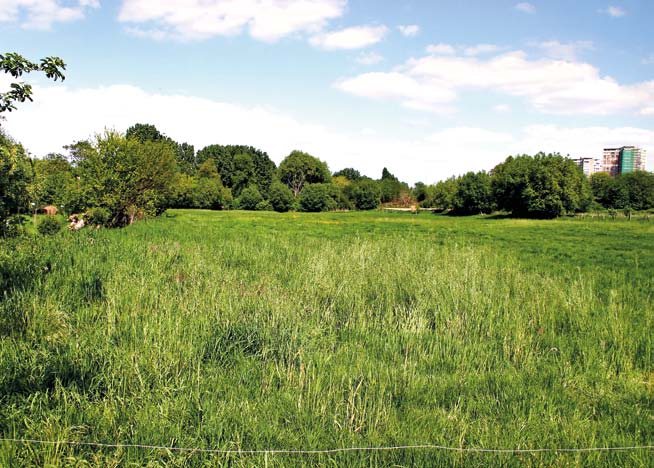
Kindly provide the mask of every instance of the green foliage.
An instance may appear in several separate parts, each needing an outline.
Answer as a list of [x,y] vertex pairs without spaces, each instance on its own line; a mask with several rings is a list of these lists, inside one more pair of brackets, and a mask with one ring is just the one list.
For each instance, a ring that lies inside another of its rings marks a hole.
[[337,189],[333,184],[314,183],[312,184],[306,184],[302,190],[299,197],[299,203],[300,211],[307,212],[320,212],[333,210],[337,208],[338,204],[335,198],[339,194]]
[[142,143],[136,138],[128,139],[116,133],[108,132],[104,135],[98,136],[94,142],[81,142],[70,148],[79,172],[81,192],[86,206],[106,208],[110,213],[109,226],[118,226],[129,224],[134,218],[128,214],[128,208],[139,210],[149,216],[160,215],[167,207],[172,194],[176,171],[175,155],[170,144],[164,141],[146,141]]
[[476,173],[470,172],[458,179],[457,184],[457,189],[452,199],[452,207],[455,214],[465,215],[478,214],[486,214],[492,212],[494,208],[491,187],[491,177],[484,171]]
[[274,211],[271,202],[267,200],[263,200],[258,203],[257,204],[255,208],[256,211]]
[[197,161],[199,165],[209,159],[213,159],[224,185],[230,189],[235,197],[239,197],[242,190],[251,185],[255,185],[264,198],[268,197],[269,192],[274,176],[276,168],[274,163],[265,152],[249,146],[211,145],[204,148],[197,153]]
[[41,219],[37,225],[37,229],[40,234],[47,236],[56,234],[60,232],[62,228],[62,223],[57,217],[53,216],[46,216]]
[[370,210],[377,209],[381,202],[381,191],[378,183],[369,179],[361,179],[347,188],[347,192],[355,207],[359,210]]
[[298,196],[306,184],[316,184],[327,183],[331,181],[331,175],[326,163],[306,153],[299,151],[293,151],[290,155],[285,158],[280,164],[278,171],[280,181],[286,184],[292,191],[295,196]]
[[412,193],[418,203],[421,203],[425,201],[429,198],[429,187],[422,182],[417,182],[413,188]]
[[84,219],[87,224],[93,226],[107,226],[109,223],[111,217],[111,213],[107,209],[100,207],[95,207],[87,210],[84,215]]
[[421,206],[432,208],[436,208],[444,211],[452,209],[454,197],[458,189],[458,179],[455,177],[451,177],[447,179],[439,182],[433,186],[429,186],[426,190],[426,198],[421,204]]
[[144,124],[138,123],[127,129],[125,136],[129,139],[133,138],[137,139],[140,143],[162,141],[166,140],[167,137],[158,130],[154,125],[150,124]]
[[270,203],[274,211],[279,212],[287,212],[292,209],[294,199],[293,194],[289,188],[286,185],[279,182],[274,182],[271,187],[270,194]]
[[527,156],[510,157],[503,163],[493,169],[492,188],[495,201],[500,209],[512,212],[514,216],[533,218],[553,218],[581,210],[591,202],[590,186],[586,178],[573,161],[556,154],[547,155],[540,153],[533,157]]
[[4,237],[9,238],[13,238],[23,236],[26,232],[25,225],[27,220],[21,215],[12,215],[7,218],[2,224],[2,228],[0,231],[0,238]]
[[198,166],[195,151],[194,146],[187,143],[175,143],[174,147],[177,163],[182,173],[189,175],[194,174]]
[[22,146],[14,142],[0,130],[0,234],[4,235],[8,227],[7,220],[11,215],[28,210],[29,196],[28,188],[33,178],[33,169],[31,163]]
[[388,171],[388,170],[385,166],[382,171],[382,176],[379,181],[379,185],[382,203],[386,203],[397,202],[405,196],[409,196],[411,191],[406,183],[401,182],[398,178]]
[[[5,73],[9,74],[14,78],[18,78],[25,74],[36,71],[40,71],[44,73],[48,79],[65,81],[63,71],[67,68],[62,59],[57,57],[48,57],[41,59],[40,63],[33,62],[16,53],[7,53],[5,54],[0,54],[0,70]],[[10,90],[0,94],[0,113],[5,112],[10,112],[16,109],[15,103],[21,103],[28,100],[32,102],[32,90],[31,85],[20,82],[10,83]]]
[[197,175],[193,177],[183,173],[178,174],[175,180],[172,198],[172,206],[179,208],[222,209],[226,208],[231,202],[232,198],[230,190],[224,187],[213,160],[209,159],[204,162],[197,170]]
[[605,173],[592,174],[590,181],[593,195],[596,201],[606,208],[619,209],[623,209],[628,208],[636,210],[646,210],[654,208],[654,174],[642,171],[638,171],[631,173],[621,174],[615,177],[612,177]]
[[352,181],[356,181],[362,178],[362,176],[359,171],[353,168],[346,168],[341,170],[334,173],[333,176],[334,178],[339,177],[345,177],[347,180]]
[[263,200],[263,198],[256,185],[251,185],[243,190],[237,200],[237,205],[239,209],[244,210],[257,210],[259,205]]
[[141,143],[150,142],[165,142],[170,144],[175,154],[176,161],[181,172],[188,175],[194,175],[198,166],[195,153],[194,146],[187,143],[178,143],[159,131],[154,125],[137,123],[126,130],[126,138],[130,139],[134,138]]
[[38,206],[53,205],[60,209],[63,205],[65,210],[72,212],[80,210],[80,195],[74,169],[67,159],[63,155],[57,154],[49,154],[43,159],[37,159],[33,161],[34,169],[34,178],[31,188],[31,198],[36,201]]

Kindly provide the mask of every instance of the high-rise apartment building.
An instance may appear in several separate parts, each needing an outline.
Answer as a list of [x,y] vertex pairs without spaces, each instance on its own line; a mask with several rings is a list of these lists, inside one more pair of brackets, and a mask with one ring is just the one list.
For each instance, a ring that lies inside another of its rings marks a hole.
[[587,157],[585,158],[577,158],[573,160],[578,166],[582,168],[584,174],[588,177],[594,174],[603,170],[602,160],[594,158]]
[[632,146],[625,146],[620,148],[610,148],[604,149],[602,161],[603,163],[603,170],[614,176],[619,174],[628,173],[645,170],[646,155],[645,150]]
[[620,159],[622,151],[622,148],[609,148],[603,150],[602,166],[603,172],[607,172],[614,177],[620,173]]

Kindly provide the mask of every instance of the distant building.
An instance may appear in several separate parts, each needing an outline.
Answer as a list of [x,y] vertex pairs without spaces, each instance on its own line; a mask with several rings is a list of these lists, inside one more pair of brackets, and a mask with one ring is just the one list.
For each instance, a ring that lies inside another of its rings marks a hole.
[[598,172],[601,172],[603,167],[602,160],[594,158],[587,157],[585,158],[580,158],[572,159],[578,166],[582,168],[584,174],[588,177]]
[[625,173],[630,173],[636,171],[645,171],[646,154],[645,150],[632,146],[625,146],[620,148],[610,148],[604,149],[603,156],[603,171],[607,172],[613,176]]
[[603,154],[602,163],[603,167],[603,171],[608,173],[614,177],[620,173],[620,159],[622,151],[622,148],[607,148],[609,149],[604,149]]

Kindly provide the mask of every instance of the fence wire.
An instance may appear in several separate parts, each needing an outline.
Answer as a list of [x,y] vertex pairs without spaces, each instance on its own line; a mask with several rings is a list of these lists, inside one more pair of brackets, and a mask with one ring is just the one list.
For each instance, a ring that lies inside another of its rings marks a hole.
[[375,452],[413,450],[430,450],[463,453],[515,454],[558,453],[605,452],[646,450],[654,450],[654,445],[611,447],[567,448],[524,448],[520,449],[461,447],[457,447],[429,444],[368,447],[349,447],[325,449],[258,449],[254,450],[232,449],[220,449],[198,448],[134,444],[87,442],[77,441],[57,441],[30,439],[0,438],[0,442],[23,444],[48,445],[62,445],[81,446],[97,448],[131,448],[151,450],[163,450],[173,452],[187,452],[232,455],[271,455],[276,454],[299,455],[334,454],[349,452]]

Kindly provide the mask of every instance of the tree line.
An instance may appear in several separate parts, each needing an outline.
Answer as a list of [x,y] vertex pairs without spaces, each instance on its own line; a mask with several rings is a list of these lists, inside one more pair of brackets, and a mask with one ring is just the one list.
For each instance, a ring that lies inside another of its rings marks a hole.
[[368,178],[352,167],[331,173],[325,162],[305,152],[293,151],[277,166],[264,151],[250,146],[228,145],[210,145],[196,152],[192,144],[175,142],[150,124],[135,124],[124,134],[112,131],[67,146],[68,155],[51,154],[42,159],[31,158],[23,148],[0,130],[0,216],[4,230],[11,229],[12,215],[29,212],[33,208],[53,205],[67,213],[85,213],[90,223],[113,227],[126,225],[146,217],[159,215],[168,208],[232,209],[317,212],[335,210],[372,210],[382,205],[426,207],[456,215],[484,214],[499,210],[526,218],[550,218],[603,208],[612,209],[647,210],[654,208],[654,174],[639,172],[612,177],[604,173],[595,174],[588,180],[574,162],[557,154],[511,156],[491,171],[471,172],[430,185],[418,183],[411,187],[384,168],[379,179]]
[[148,216],[156,216],[168,208],[232,209],[317,212],[340,209],[375,209],[382,203],[411,198],[411,190],[408,184],[401,182],[385,168],[379,181],[368,178],[351,168],[332,174],[324,161],[302,151],[293,151],[277,166],[265,152],[251,146],[229,145],[210,145],[196,152],[192,144],[175,142],[150,124],[135,124],[123,134],[110,130],[90,140],[80,141],[66,147],[68,154],[50,154],[41,159],[31,158],[22,146],[0,131],[0,157],[2,166],[0,216],[6,223],[10,215],[29,212],[34,207],[54,206],[68,213],[87,213],[94,223],[109,226],[122,226]]
[[654,209],[654,174],[642,171],[611,176],[601,171],[587,178],[580,167],[571,160],[560,155],[540,153],[534,156],[510,156],[502,163],[489,172],[471,172],[459,177],[453,177],[429,186],[417,182],[413,192],[421,206],[427,206],[459,215],[486,214],[495,211],[505,211],[516,217],[549,219],[570,214],[597,211],[605,209],[630,211]]

